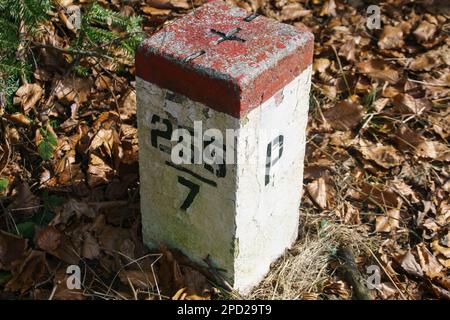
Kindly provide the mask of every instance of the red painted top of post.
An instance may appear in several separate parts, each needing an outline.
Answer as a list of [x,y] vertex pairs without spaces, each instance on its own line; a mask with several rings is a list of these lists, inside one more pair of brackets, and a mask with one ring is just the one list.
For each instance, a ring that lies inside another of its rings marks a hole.
[[139,45],[136,56],[136,76],[159,86],[184,95],[195,101],[201,102],[213,109],[239,118],[268,99],[296,77],[312,63],[313,47],[313,36],[310,32],[301,31],[293,27],[262,16],[246,19],[249,15],[245,10],[227,5],[222,1],[211,1],[187,15],[166,26]]

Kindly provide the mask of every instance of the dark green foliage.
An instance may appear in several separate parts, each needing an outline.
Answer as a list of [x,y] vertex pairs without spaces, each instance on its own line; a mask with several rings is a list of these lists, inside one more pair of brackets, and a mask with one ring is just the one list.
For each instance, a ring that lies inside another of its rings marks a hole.
[[[143,34],[140,26],[142,21],[141,17],[125,17],[116,12],[104,8],[94,1],[82,16],[80,34],[73,45],[76,49],[87,50],[101,50],[107,53],[112,48],[120,48],[126,51],[129,55],[133,55],[136,47],[143,38]],[[114,31],[109,30],[114,28]]]
[[46,190],[42,195],[43,204],[43,208],[39,212],[35,214],[28,220],[21,223],[17,224],[17,228],[19,235],[32,241],[35,235],[36,229],[40,228],[48,224],[54,217],[54,208],[60,206],[64,203],[64,199],[56,195],[49,195]]
[[89,74],[89,69],[88,69],[85,67],[79,65],[75,65],[73,69],[74,74],[79,75],[77,76],[87,77]]
[[9,271],[0,271],[0,286],[4,286],[12,277],[11,272]]
[[22,236],[22,237],[30,240],[33,239],[35,233],[36,225],[34,222],[30,221],[25,221],[27,222],[24,222],[17,224],[17,227],[18,235]]
[[4,191],[7,187],[9,182],[8,179],[4,178],[0,178],[0,192]]
[[48,12],[51,8],[51,2],[48,0],[0,0],[0,10],[9,22],[18,25],[22,20],[28,28],[32,28],[39,22],[45,19]]
[[50,131],[43,128],[41,128],[40,131],[42,138],[38,146],[38,150],[39,154],[43,160],[49,160],[53,157],[53,152],[57,145],[57,138],[54,133]]
[[[39,23],[49,18],[48,13],[53,9],[51,0],[0,0],[0,97],[6,98],[6,109],[12,109],[12,97],[20,85],[20,79],[29,81],[32,69],[33,61],[31,57],[32,40],[38,29]],[[136,47],[143,38],[143,34],[141,30],[141,17],[126,17],[94,2],[88,6],[82,8],[80,30],[71,36],[71,48],[67,48],[67,53],[74,56],[83,52],[91,52],[103,54],[113,58],[118,54],[122,57],[127,54],[131,59]],[[88,69],[75,64],[73,72],[81,76],[89,75]],[[41,148],[43,153],[47,155],[50,149],[48,144],[43,144]],[[17,53],[22,46],[22,54]]]
[[[30,73],[30,65],[23,62],[27,59],[18,59],[17,54],[21,39],[33,34],[38,23],[46,18],[46,14],[51,8],[51,4],[49,0],[0,0],[0,93],[4,94],[6,98],[6,106],[11,107],[12,103],[11,99],[12,95],[17,89],[19,85],[19,79],[22,74],[26,78]],[[22,24],[22,35],[19,29]]]

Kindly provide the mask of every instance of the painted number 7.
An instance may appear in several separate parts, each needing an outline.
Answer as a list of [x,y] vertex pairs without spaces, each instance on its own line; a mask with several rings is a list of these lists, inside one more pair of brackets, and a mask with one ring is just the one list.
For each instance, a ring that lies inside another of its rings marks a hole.
[[196,196],[199,192],[200,186],[188,180],[181,176],[178,176],[178,182],[183,185],[189,188],[189,192],[185,199],[180,208],[181,209],[185,211],[190,207],[194,200]]

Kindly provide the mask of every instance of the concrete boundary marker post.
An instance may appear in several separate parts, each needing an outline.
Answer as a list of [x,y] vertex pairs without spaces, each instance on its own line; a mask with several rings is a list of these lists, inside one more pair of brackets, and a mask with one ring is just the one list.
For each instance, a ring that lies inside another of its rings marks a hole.
[[221,1],[212,1],[166,26],[139,45],[136,56],[136,76],[140,165],[141,206],[144,241],[149,247],[157,247],[161,242],[181,250],[195,261],[201,263],[209,255],[213,263],[222,270],[224,278],[238,291],[245,294],[265,276],[270,266],[297,238],[305,145],[305,128],[307,123],[313,44],[312,34],[226,4]]

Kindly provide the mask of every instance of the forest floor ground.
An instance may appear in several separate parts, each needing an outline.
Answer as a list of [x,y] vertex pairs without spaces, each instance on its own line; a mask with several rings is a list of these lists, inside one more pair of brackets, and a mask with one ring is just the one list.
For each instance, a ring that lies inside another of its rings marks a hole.
[[[436,1],[415,1],[397,0],[377,2],[381,23],[378,29],[367,27],[369,1],[307,0],[235,0],[234,4],[315,33],[315,47],[305,163],[304,186],[299,237],[295,245],[274,264],[266,279],[245,298],[272,299],[450,299],[450,151],[449,147],[450,121],[449,98],[450,84],[449,11]],[[89,71],[85,74],[64,71],[66,56],[58,50],[39,51],[41,62],[33,68],[33,80],[16,92],[15,109],[2,110],[0,168],[0,299],[167,299],[236,298],[240,296],[210,284],[212,269],[195,265],[180,253],[163,247],[158,252],[149,252],[143,245],[140,231],[138,153],[133,61],[118,63],[99,57],[82,56],[80,63]],[[166,23],[189,12],[202,2],[184,0],[110,1],[102,0],[98,2],[125,15],[142,15],[145,32],[150,35]],[[60,1],[51,19],[44,24],[46,32],[35,40],[63,48],[73,36],[59,11],[69,4],[85,7],[88,1]],[[37,147],[44,137],[35,124],[47,116],[57,140],[51,159],[43,160]],[[80,265],[82,276],[82,290],[69,290],[65,284],[68,278],[67,265]],[[51,107],[43,114],[34,106],[51,97]],[[366,292],[366,281],[375,286]]]

